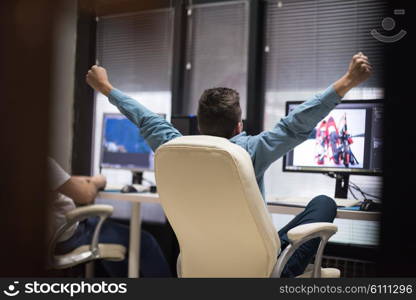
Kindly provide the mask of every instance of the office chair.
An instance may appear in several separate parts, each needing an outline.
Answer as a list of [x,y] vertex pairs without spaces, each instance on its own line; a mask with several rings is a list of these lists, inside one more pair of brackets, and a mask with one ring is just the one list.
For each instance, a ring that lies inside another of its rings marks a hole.
[[259,189],[249,154],[242,148],[223,138],[208,136],[184,136],[170,141],[157,149],[155,156],[155,173],[158,190],[162,205],[179,242],[180,252],[177,263],[178,277],[280,277],[286,263],[295,250],[303,243],[317,237],[321,239],[313,267],[299,277],[340,277],[340,270],[331,268],[323,269],[321,263],[324,248],[328,240],[337,230],[336,224],[328,223],[315,223],[298,226],[287,233],[290,243],[278,257],[280,246],[279,238]]
[[[95,204],[90,206],[79,207],[71,211],[66,214],[66,223],[59,228],[54,235],[49,245],[48,254],[50,268],[58,270],[67,269],[81,264],[86,263],[85,277],[89,278],[93,276],[93,264],[88,264],[88,263],[98,259],[102,259],[114,261],[120,261],[125,259],[126,250],[124,246],[118,244],[98,243],[101,227],[104,222],[112,213],[114,209],[111,205],[101,205]],[[55,252],[56,246],[63,233],[76,223],[88,218],[97,216],[100,218],[95,229],[91,243],[91,244],[80,246],[68,253],[61,255],[56,255]]]

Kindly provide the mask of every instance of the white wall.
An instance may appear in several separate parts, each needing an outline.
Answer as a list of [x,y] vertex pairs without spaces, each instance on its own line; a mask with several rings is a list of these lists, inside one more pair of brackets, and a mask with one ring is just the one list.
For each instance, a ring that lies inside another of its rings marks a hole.
[[54,29],[54,68],[53,66],[54,79],[52,83],[52,90],[53,100],[50,113],[51,118],[50,122],[50,155],[68,172],[70,172],[72,150],[73,124],[74,77],[75,69],[76,36],[77,16],[77,1],[72,0],[70,1],[60,1],[60,13],[56,15],[56,26]]

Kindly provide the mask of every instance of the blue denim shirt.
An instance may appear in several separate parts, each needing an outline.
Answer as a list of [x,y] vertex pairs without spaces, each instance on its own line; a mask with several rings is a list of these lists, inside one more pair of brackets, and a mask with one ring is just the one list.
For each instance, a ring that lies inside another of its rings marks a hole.
[[[289,151],[307,139],[311,132],[320,121],[325,118],[328,114],[336,105],[340,103],[341,98],[331,85],[322,93],[316,95],[311,99],[298,106],[287,116],[281,119],[272,129],[253,136],[243,132],[231,138],[230,141],[244,148],[249,154],[252,160],[256,176],[257,182],[264,197],[263,177],[265,172],[270,165]],[[112,89],[109,95],[109,101],[116,106],[129,119],[139,127],[142,135],[154,152],[161,145],[181,135],[170,123],[157,114],[152,112],[135,100],[116,89]]]

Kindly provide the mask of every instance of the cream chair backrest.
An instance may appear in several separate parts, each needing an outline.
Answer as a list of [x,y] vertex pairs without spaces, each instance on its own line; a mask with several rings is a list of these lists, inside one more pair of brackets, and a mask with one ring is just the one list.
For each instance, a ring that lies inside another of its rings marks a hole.
[[251,159],[245,150],[223,138],[208,136],[187,136],[174,139],[156,150],[155,161],[156,180],[162,205],[179,242],[181,255],[181,277],[269,277],[276,262],[280,243],[279,239],[257,185]]

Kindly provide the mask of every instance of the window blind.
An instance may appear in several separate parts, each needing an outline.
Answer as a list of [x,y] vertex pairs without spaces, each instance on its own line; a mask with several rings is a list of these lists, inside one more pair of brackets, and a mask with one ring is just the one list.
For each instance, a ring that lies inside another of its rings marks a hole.
[[[169,120],[171,108],[171,79],[174,12],[172,8],[150,10],[131,13],[103,16],[97,20],[97,32],[96,55],[99,64],[107,69],[112,84],[153,111],[166,114]],[[118,112],[117,108],[108,102],[105,96],[98,93],[96,98],[95,109],[94,150],[94,173],[98,173],[101,144],[103,112]],[[132,174],[129,170],[113,169],[103,169],[102,172],[106,177],[109,185],[123,185],[132,183]],[[146,203],[141,210],[142,218],[147,221],[156,222],[164,222],[164,217],[161,205]],[[117,201],[98,199],[97,203],[110,204],[115,207],[114,216],[127,219],[130,215],[130,204]],[[154,181],[154,175],[150,172],[145,174],[148,180]]]
[[118,88],[126,92],[161,91],[170,91],[171,81],[172,42],[173,28],[173,9],[165,9],[118,15],[100,17],[97,24],[97,57],[99,64],[107,68],[112,82]]
[[325,88],[345,73],[349,61],[354,54],[361,51],[367,55],[374,67],[374,75],[360,87],[381,87],[383,70],[383,44],[371,36],[370,31],[381,27],[381,22],[386,13],[387,1],[381,0],[287,0],[285,1],[267,1],[265,7],[266,11],[265,34],[266,90],[285,90],[320,89]]
[[227,87],[235,89],[239,92],[244,119],[246,111],[246,96],[248,49],[248,27],[249,21],[247,1],[219,2],[193,5],[188,7],[188,21],[186,51],[185,82],[186,113],[196,114],[199,97],[205,89],[215,87]]

